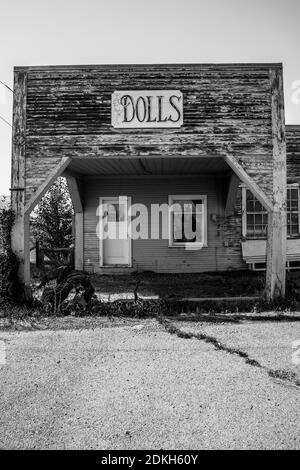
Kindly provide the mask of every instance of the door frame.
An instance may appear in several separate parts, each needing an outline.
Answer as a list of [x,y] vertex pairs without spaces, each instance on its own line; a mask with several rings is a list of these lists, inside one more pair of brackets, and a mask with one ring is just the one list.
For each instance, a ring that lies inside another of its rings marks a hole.
[[[100,249],[100,263],[99,263],[101,268],[115,268],[120,266],[122,265],[106,265],[104,264],[103,249],[103,226],[101,220],[100,223],[99,227],[100,231],[100,235],[99,239]],[[127,200],[127,227],[129,223],[128,210],[131,205],[131,198],[130,196],[122,195],[124,196],[118,195],[120,196],[103,196],[99,197],[99,201],[100,205],[105,201],[107,200],[112,201],[119,201],[121,197],[122,198],[126,198]],[[132,241],[131,232],[130,234],[128,230],[128,264],[125,264],[121,266],[125,268],[128,267],[132,267]]]

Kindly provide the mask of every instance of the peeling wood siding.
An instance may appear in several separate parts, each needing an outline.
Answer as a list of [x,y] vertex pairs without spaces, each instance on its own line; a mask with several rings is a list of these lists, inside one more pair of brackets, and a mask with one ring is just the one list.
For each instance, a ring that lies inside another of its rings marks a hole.
[[11,183],[11,187],[13,190],[11,194],[11,199],[12,207],[15,212],[17,217],[23,214],[25,182],[25,170],[26,148],[26,108],[27,86],[27,73],[21,72],[14,75],[14,92],[13,115],[12,149]]
[[39,188],[44,182],[54,168],[58,165],[62,158],[45,157],[41,159],[40,157],[36,158],[32,157],[29,154],[26,159],[25,165],[26,169],[26,183],[25,200],[25,204],[27,204],[32,196]]
[[[50,169],[52,157],[54,167],[59,156],[91,158],[153,156],[189,156],[193,157],[234,155],[265,193],[270,196],[272,183],[271,172],[273,150],[272,143],[270,68],[282,69],[280,65],[184,65],[77,67],[28,67],[27,116],[27,158],[31,159],[28,181],[30,185],[28,193],[34,190],[33,183],[35,179],[34,167],[38,175]],[[180,89],[184,97],[184,125],[179,129],[118,130],[111,127],[111,93],[123,89]]]
[[[221,178],[195,177],[186,178],[182,177],[152,179],[150,178],[116,178],[85,179],[83,186],[84,210],[84,255],[85,269],[92,264],[96,272],[99,268],[99,241],[96,235],[96,228],[98,221],[96,215],[97,205],[100,196],[105,197],[124,195],[131,196],[133,203],[142,203],[150,207],[151,203],[163,204],[168,202],[168,196],[174,194],[207,194],[208,208],[208,247],[198,251],[187,251],[182,248],[168,248],[168,240],[132,240],[133,268],[158,272],[191,272],[222,271],[232,269],[245,269],[246,266],[242,259],[240,242],[242,234],[241,213],[241,191],[239,187],[236,202],[235,211],[232,216],[225,218],[225,196],[226,190]],[[212,221],[212,214],[216,214],[216,221]]]
[[289,178],[300,177],[300,126],[286,126],[287,151],[287,177]]
[[[59,67],[28,67],[18,68],[16,74],[18,103],[14,123],[15,132],[13,152],[13,185],[17,180],[25,183],[25,202],[29,201],[31,197],[42,185],[63,157],[90,159],[152,157],[171,158],[190,157],[194,158],[231,156],[235,158],[268,198],[273,199],[273,166],[274,146],[272,128],[272,94],[277,83],[269,77],[281,77],[282,68],[279,64],[215,65],[150,65]],[[86,180],[82,190],[85,200],[84,216],[85,224],[85,261],[90,258],[95,266],[99,266],[99,242],[96,236],[96,207],[99,195],[127,194],[133,198],[133,202],[165,202],[169,194],[194,192],[208,195],[208,247],[198,252],[188,252],[180,248],[168,248],[167,240],[133,242],[133,266],[142,269],[149,269],[160,272],[193,272],[238,269],[245,267],[241,254],[240,242],[242,237],[241,204],[241,192],[238,188],[234,213],[228,217],[224,216],[226,196],[226,181],[209,177],[160,179],[151,184],[151,179],[104,178],[99,176],[99,180]],[[114,91],[124,89],[180,89],[184,97],[184,125],[179,129],[114,129],[111,125],[111,95]],[[287,126],[287,159],[288,177],[300,177],[300,126]],[[19,207],[21,211],[24,203],[24,196],[18,192],[12,197],[20,199]],[[280,102],[280,110],[283,115],[284,102]],[[18,121],[18,115],[21,111],[23,120]],[[211,219],[210,214],[216,214],[215,221]],[[282,136],[285,130],[281,127]]]

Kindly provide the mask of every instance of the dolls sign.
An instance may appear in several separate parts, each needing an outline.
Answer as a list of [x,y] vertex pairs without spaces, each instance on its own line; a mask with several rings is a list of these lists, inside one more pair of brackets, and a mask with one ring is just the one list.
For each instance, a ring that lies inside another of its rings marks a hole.
[[182,126],[183,122],[183,97],[181,92],[176,90],[134,90],[130,91],[116,91],[112,94],[111,107],[111,123],[114,128],[178,128]]

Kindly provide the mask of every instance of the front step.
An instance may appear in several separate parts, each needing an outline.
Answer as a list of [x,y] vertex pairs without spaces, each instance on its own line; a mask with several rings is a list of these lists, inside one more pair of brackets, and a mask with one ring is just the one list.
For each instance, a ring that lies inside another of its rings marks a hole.
[[112,267],[102,267],[97,268],[94,273],[96,274],[111,275],[116,275],[118,274],[127,275],[125,274],[129,275],[135,272],[135,268],[131,267],[118,266],[114,266]]

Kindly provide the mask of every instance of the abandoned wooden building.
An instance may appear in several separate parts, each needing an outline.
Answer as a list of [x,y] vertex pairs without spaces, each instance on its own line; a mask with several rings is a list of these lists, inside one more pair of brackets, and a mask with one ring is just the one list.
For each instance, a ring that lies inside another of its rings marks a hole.
[[[75,213],[75,263],[77,269],[87,269],[97,273],[113,273],[149,270],[160,273],[185,273],[250,269],[266,269],[266,294],[269,299],[285,295],[286,269],[300,268],[300,229],[299,206],[300,158],[300,126],[285,126],[284,113],[283,73],[281,64],[231,64],[221,65],[195,64],[185,65],[172,65],[45,66],[41,67],[16,67],[14,73],[14,102],[12,160],[12,204],[16,217],[12,238],[13,248],[21,260],[20,275],[26,287],[30,281],[29,242],[29,215],[53,182],[62,175],[67,178]],[[109,243],[97,232],[98,222],[97,209],[100,201],[107,201],[119,208],[113,222],[128,222],[127,211],[122,211],[120,204],[127,208],[132,204],[142,204],[149,208],[153,204],[193,202],[200,206],[201,236],[199,249],[194,239],[189,240],[174,234],[175,219],[170,212],[168,222],[169,237],[127,238]]]

